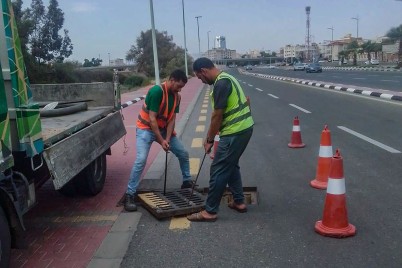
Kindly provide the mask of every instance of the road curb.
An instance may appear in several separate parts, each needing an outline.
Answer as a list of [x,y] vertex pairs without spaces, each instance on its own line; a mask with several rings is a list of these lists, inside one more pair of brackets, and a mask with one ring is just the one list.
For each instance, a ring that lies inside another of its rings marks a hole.
[[369,96],[377,97],[389,100],[402,101],[402,96],[390,94],[391,93],[385,93],[373,90],[368,90],[348,87],[333,85],[335,84],[328,84],[317,82],[305,80],[296,79],[287,77],[275,76],[260,74],[250,73],[246,72],[242,72],[242,74],[250,75],[262,78],[266,78],[268,79],[285,81],[312,86],[341,91]]
[[143,213],[137,212],[131,212],[129,213],[120,213],[117,219],[112,226],[107,235],[102,242],[100,246],[95,253],[89,264],[88,263],[87,268],[116,268],[120,267],[120,265],[125,255],[133,235],[137,229],[138,224],[141,217]]

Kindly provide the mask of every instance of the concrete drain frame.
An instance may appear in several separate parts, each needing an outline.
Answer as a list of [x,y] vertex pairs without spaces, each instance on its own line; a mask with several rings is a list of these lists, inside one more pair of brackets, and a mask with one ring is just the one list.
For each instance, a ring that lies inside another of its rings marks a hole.
[[[244,200],[246,204],[253,205],[257,205],[258,203],[258,194],[257,187],[243,187]],[[230,188],[226,188],[221,200],[221,204],[228,204],[232,202],[233,202],[233,197],[229,189]],[[202,188],[197,190],[200,194],[207,195],[209,190],[207,186],[206,188]]]
[[[147,209],[154,217],[160,220],[165,218],[186,215],[200,211],[205,208],[205,200],[209,190],[209,188],[199,188],[194,190],[189,203],[189,198],[191,194],[191,189],[184,189],[172,191],[168,191],[164,195],[162,191],[157,191],[143,192],[138,194],[138,199],[146,210]],[[245,203],[253,205],[258,203],[258,194],[257,187],[243,187],[243,191],[245,199]],[[221,204],[228,204],[233,202],[233,197],[228,187],[225,191],[221,200]]]

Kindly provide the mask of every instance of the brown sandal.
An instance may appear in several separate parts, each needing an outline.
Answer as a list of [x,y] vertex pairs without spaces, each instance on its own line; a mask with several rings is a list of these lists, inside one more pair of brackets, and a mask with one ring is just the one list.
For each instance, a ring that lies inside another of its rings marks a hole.
[[238,206],[243,204],[244,203],[240,204],[237,204],[234,202],[231,203],[230,204],[229,202],[228,207],[237,211],[240,213],[244,213],[247,212],[247,207],[241,208],[238,207]]
[[202,213],[202,211],[200,212],[194,213],[190,215],[187,216],[187,218],[189,221],[198,222],[214,222],[218,219],[217,218],[216,216],[212,218],[205,218]]

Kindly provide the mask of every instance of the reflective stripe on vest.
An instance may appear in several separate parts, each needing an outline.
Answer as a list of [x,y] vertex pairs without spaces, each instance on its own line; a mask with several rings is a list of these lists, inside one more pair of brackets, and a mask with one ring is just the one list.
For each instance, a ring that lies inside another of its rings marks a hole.
[[[250,127],[254,124],[253,120],[251,116],[251,112],[247,103],[247,100],[242,89],[240,85],[234,77],[226,73],[222,72],[218,76],[214,84],[219,80],[225,78],[230,80],[232,87],[232,91],[228,98],[227,105],[223,115],[223,119],[222,124],[220,128],[220,132],[221,136],[236,133],[241,131]],[[212,107],[214,107],[213,91],[212,89],[211,96]]]
[[[166,128],[167,124],[172,118],[176,109],[180,102],[180,95],[174,93],[174,101],[172,109],[170,113],[168,113],[168,90],[165,82],[161,86],[162,92],[163,90],[162,96],[162,100],[160,104],[159,110],[156,117],[159,128]],[[144,102],[142,108],[139,113],[137,123],[137,127],[144,129],[148,129],[151,127],[150,123],[149,114],[149,110]]]

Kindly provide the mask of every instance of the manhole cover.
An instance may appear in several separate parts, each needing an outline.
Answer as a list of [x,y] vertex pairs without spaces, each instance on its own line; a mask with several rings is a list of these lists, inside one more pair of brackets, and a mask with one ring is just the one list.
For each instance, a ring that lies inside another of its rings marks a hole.
[[158,219],[176,216],[185,215],[193,213],[200,211],[204,208],[205,197],[200,193],[195,190],[191,196],[191,189],[180,189],[182,190],[170,191],[165,193],[158,191],[138,194],[138,198],[145,208]]

